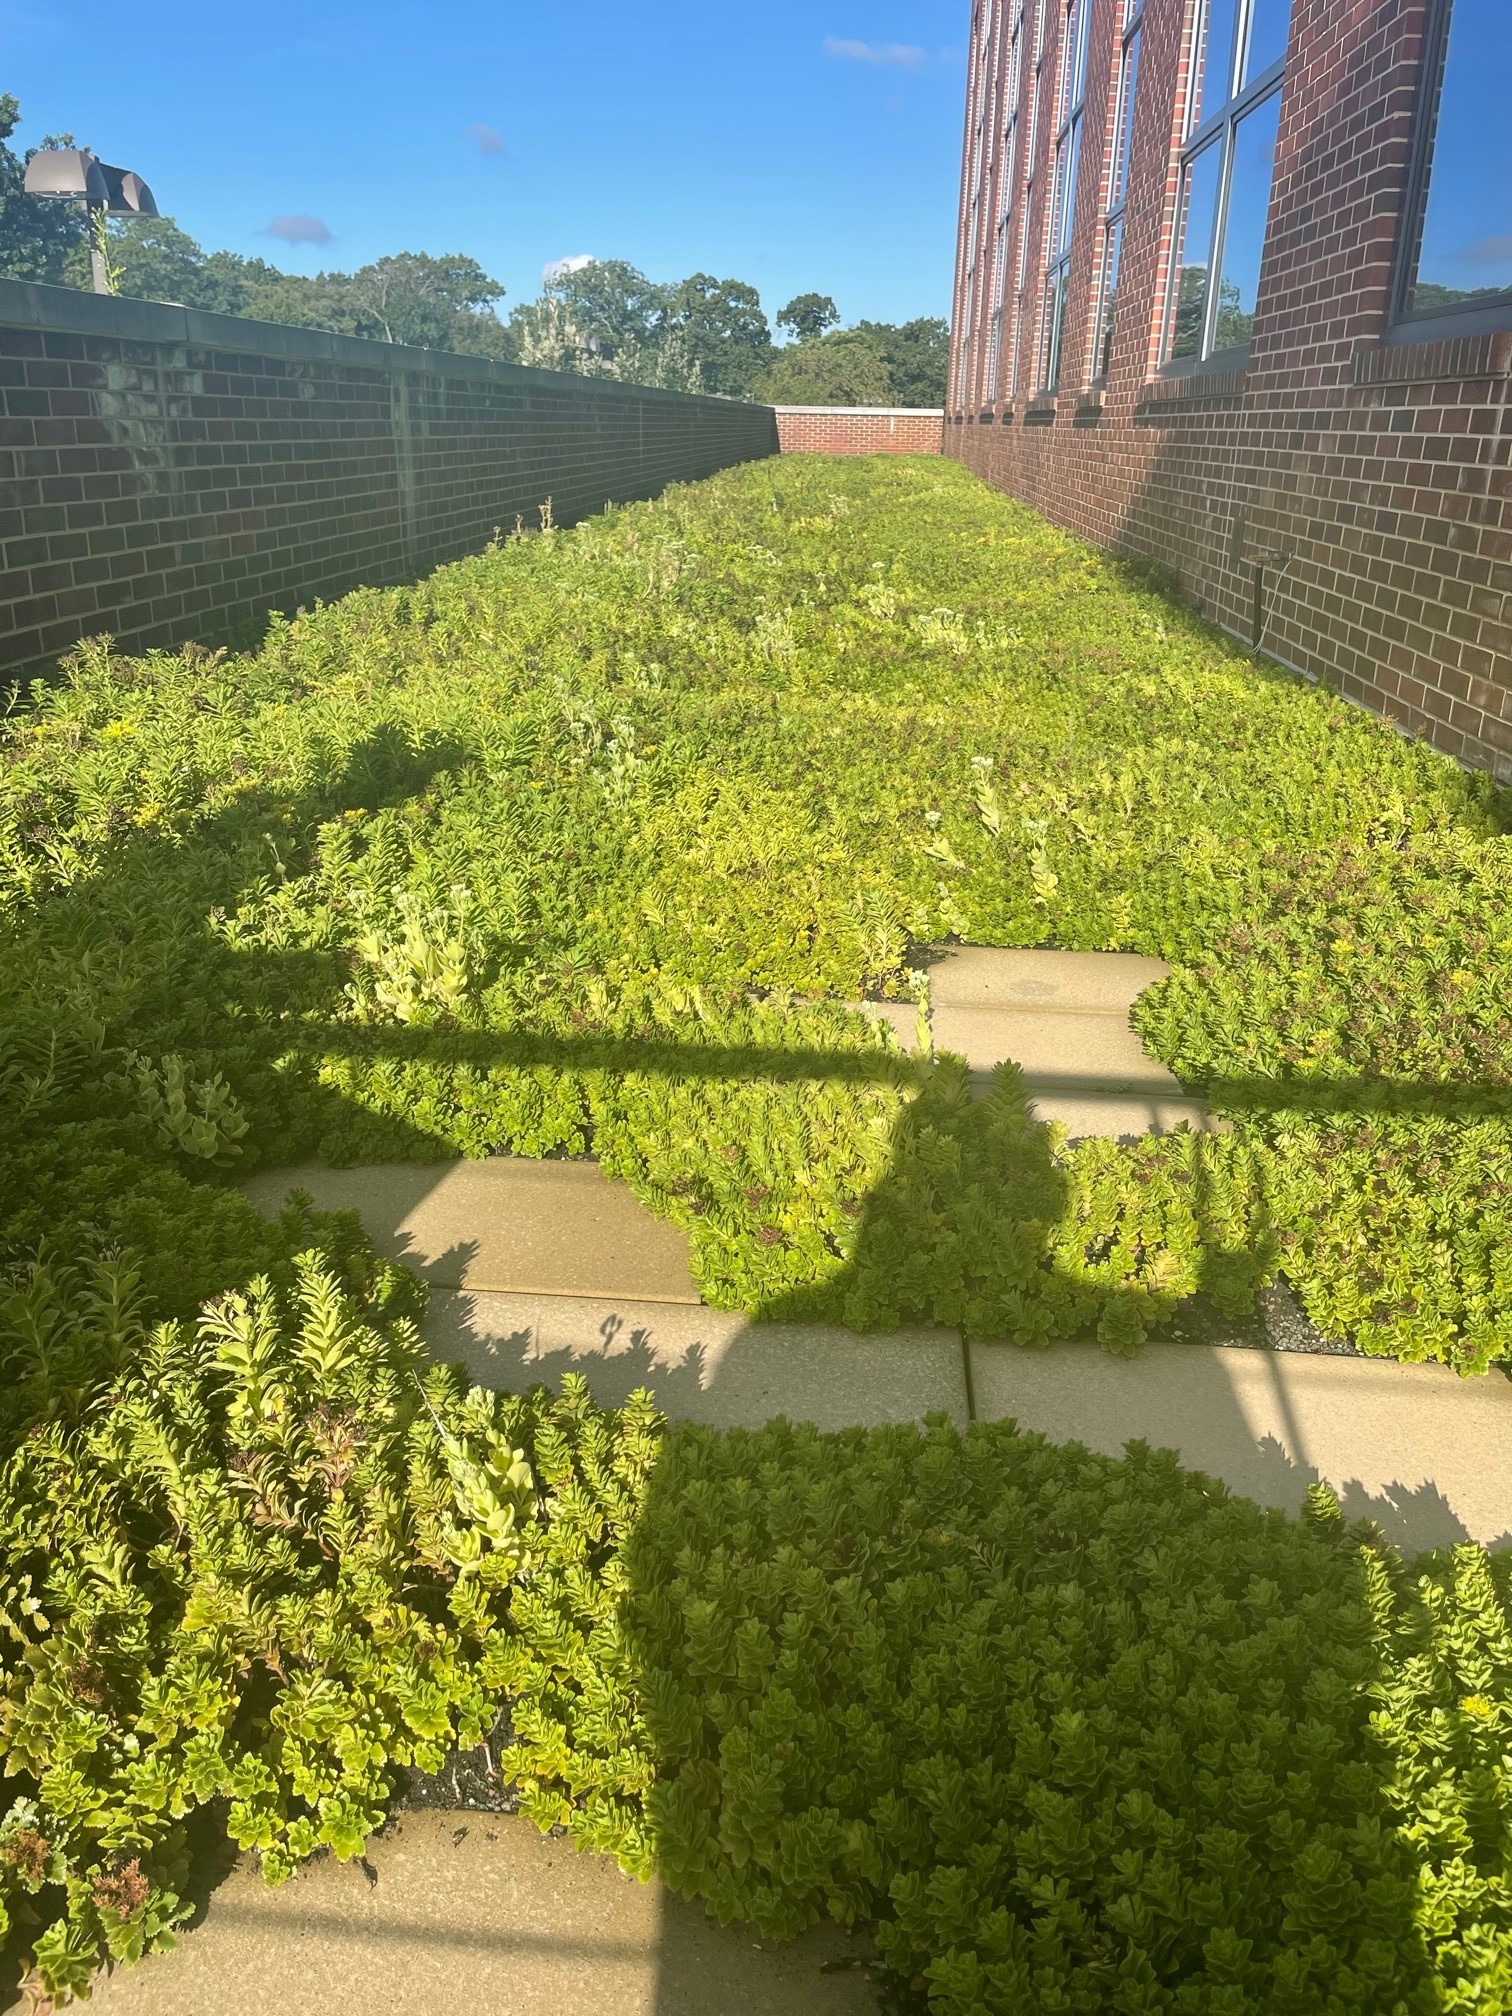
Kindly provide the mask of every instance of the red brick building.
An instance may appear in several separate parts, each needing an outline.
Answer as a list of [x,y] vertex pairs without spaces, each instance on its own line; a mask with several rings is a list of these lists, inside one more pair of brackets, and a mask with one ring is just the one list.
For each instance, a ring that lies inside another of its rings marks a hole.
[[1512,774],[1512,0],[975,0],[945,451],[1084,537],[1169,564],[1193,600],[1225,628],[1477,765]]

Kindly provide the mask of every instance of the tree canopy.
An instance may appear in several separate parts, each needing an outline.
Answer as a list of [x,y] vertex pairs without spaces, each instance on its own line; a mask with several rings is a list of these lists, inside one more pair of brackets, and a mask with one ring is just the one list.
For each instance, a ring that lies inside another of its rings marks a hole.
[[[86,246],[83,211],[75,204],[43,201],[24,194],[25,167],[37,148],[18,156],[7,144],[21,121],[20,104],[11,93],[0,94],[0,277],[64,284],[70,252]],[[44,136],[43,147],[73,145],[71,135]]]
[[789,330],[796,342],[815,340],[840,321],[839,312],[832,297],[813,291],[795,296],[775,317],[777,326]]
[[778,353],[762,384],[765,397],[774,404],[801,405],[883,406],[895,404],[893,383],[885,354],[876,339],[858,329],[837,329],[810,340],[793,344]]
[[[676,389],[790,403],[940,405],[944,399],[947,324],[929,317],[898,325],[867,321],[842,329],[833,297],[813,291],[794,296],[775,319],[793,341],[777,346],[755,286],[701,271],[673,283],[656,282],[624,259],[591,260],[548,279],[536,300],[515,305],[506,322],[497,311],[506,290],[466,253],[397,252],[348,272],[289,273],[265,260],[204,247],[171,217],[110,219],[107,241],[119,293],[255,319]],[[24,191],[25,156],[7,146],[22,116],[15,96],[0,94],[0,276],[88,288],[91,280],[86,223],[80,206],[29,198]],[[73,146],[72,135],[45,137],[42,146]]]

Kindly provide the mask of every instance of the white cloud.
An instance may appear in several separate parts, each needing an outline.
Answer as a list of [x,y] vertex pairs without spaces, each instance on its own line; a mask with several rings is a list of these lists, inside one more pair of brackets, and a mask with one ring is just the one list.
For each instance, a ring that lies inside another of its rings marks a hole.
[[331,242],[333,235],[323,220],[306,214],[276,215],[266,228],[265,235],[280,239],[291,245],[310,244],[323,245]]
[[468,136],[475,142],[478,152],[483,155],[503,155],[506,150],[504,138],[493,126],[478,121],[467,128]]
[[923,69],[927,53],[920,47],[895,43],[875,44],[830,35],[825,37],[823,47],[827,55],[845,60],[917,71]]
[[549,262],[542,270],[542,284],[548,286],[570,274],[580,271],[596,263],[592,255],[580,254],[569,256]]

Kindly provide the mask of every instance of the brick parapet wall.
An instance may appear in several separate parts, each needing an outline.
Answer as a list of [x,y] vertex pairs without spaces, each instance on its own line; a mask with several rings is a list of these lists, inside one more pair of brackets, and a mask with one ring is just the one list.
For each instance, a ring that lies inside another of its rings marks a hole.
[[364,584],[401,582],[483,547],[497,528],[536,522],[545,499],[560,524],[778,450],[773,409],[529,369],[162,306],[0,281],[0,672],[12,677],[44,672],[82,637],[108,632],[127,650],[230,637],[281,611]]
[[781,406],[776,409],[780,451],[855,455],[940,453],[944,409]]
[[[1251,357],[1244,368],[1156,376],[1175,198],[1173,113],[1185,69],[1188,10],[1177,0],[1148,0],[1114,348],[1105,384],[1088,387],[1100,166],[1097,147],[1084,149],[1063,392],[1036,399],[1031,383],[983,400],[965,373],[982,333],[957,330],[959,402],[948,411],[944,451],[1074,531],[1112,549],[1154,557],[1175,569],[1189,598],[1233,633],[1251,640],[1256,565],[1263,567],[1264,649],[1474,765],[1512,779],[1512,331],[1417,340],[1412,324],[1390,325],[1391,286],[1407,183],[1425,0],[1296,0]],[[1095,0],[1088,115],[1096,131],[1112,83],[1111,0]],[[1031,320],[1038,281],[1032,257],[1022,310]],[[1026,219],[1034,247],[1045,229],[1037,198]],[[1034,183],[1045,186],[1049,143],[1043,130]],[[1030,325],[1021,354],[1036,351]]]

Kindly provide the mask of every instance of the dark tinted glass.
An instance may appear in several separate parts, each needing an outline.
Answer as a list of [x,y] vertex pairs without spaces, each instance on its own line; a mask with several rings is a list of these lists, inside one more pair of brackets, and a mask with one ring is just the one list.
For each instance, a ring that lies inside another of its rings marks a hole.
[[1104,292],[1096,358],[1096,375],[1105,378],[1109,370],[1115,317],[1119,266],[1121,251],[1122,223],[1120,218],[1110,228],[1106,244]]
[[1126,52],[1120,96],[1118,130],[1116,134],[1113,167],[1110,185],[1109,208],[1115,208],[1123,201],[1127,185],[1128,162],[1142,37],[1141,30],[1133,36]]

